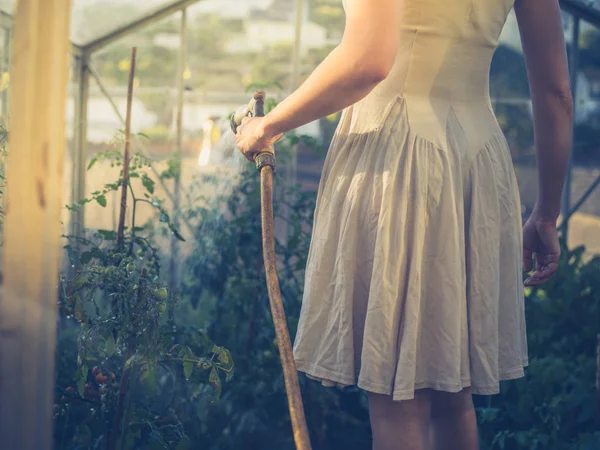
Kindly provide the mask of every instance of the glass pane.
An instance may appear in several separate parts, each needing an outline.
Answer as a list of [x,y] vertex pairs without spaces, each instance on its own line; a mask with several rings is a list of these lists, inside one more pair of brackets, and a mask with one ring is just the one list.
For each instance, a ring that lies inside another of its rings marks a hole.
[[[173,0],[73,0],[73,9],[71,27],[71,40],[78,45],[84,45],[115,30],[146,16],[157,10],[174,2]],[[0,10],[12,14],[16,0],[0,0]]]

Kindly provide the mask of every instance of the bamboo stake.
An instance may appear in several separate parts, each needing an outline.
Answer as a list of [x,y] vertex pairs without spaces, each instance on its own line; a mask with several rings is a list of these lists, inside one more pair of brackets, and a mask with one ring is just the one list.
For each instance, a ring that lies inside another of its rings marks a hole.
[[137,50],[135,46],[132,50],[130,68],[128,88],[125,128],[125,144],[123,160],[123,173],[120,210],[117,237],[117,244],[120,248],[124,242],[124,232],[126,212],[129,177],[130,143],[132,106],[133,96],[133,88],[135,76],[135,67]]
[[[88,64],[88,69],[89,73],[95,80],[101,92],[109,102],[117,117],[124,126],[125,123],[125,119],[120,112],[110,94],[104,85],[100,77],[91,64]],[[174,196],[169,190],[163,178],[161,178],[160,174],[153,164],[150,169],[161,186],[165,194],[171,202],[174,202]],[[149,154],[146,147],[138,140],[137,142],[141,155],[150,160],[156,160],[156,158],[152,158]],[[194,228],[186,217],[182,216],[181,218],[191,234],[195,232]],[[180,189],[187,194],[186,190],[180,186]]]
[[21,0],[17,2],[14,20],[12,71],[10,151],[7,167],[7,188],[3,259],[4,272],[0,300],[0,447],[7,449],[32,450],[50,449],[52,441],[52,408],[54,393],[54,367],[57,313],[57,285],[60,255],[61,215],[63,204],[63,162],[65,142],[65,103],[67,97],[69,41],[70,0]]

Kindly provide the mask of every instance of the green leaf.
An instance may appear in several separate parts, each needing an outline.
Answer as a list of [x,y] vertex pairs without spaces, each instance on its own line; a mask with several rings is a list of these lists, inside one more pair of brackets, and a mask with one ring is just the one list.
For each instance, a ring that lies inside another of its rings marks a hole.
[[115,231],[109,230],[97,230],[97,233],[105,240],[116,240],[117,235]]
[[233,364],[231,368],[228,372],[227,370],[225,381],[228,382],[232,379],[234,375],[234,370]]
[[[86,319],[84,308],[84,307],[78,294],[76,297],[74,316],[79,323],[84,322]],[[84,366],[86,371],[87,374],[87,367]]]
[[155,182],[146,174],[143,174],[142,177],[142,181],[143,185],[151,195],[152,194],[154,193]]
[[176,228],[174,227],[172,223],[169,223],[169,227],[170,229],[173,233],[177,240],[178,239],[180,241],[185,242],[185,240],[180,234]]
[[134,449],[136,444],[136,441],[135,436],[128,432],[125,444],[125,448],[128,449]]
[[95,156],[94,158],[92,158],[87,168],[87,170],[90,170],[95,164],[98,160]]
[[102,207],[106,207],[107,203],[106,197],[103,195],[99,195],[101,196],[97,196],[95,199],[99,205],[100,204]]
[[83,397],[84,391],[85,390],[86,378],[84,377],[82,377],[78,380],[77,385],[77,389],[79,394]]
[[89,263],[92,259],[93,257],[93,253],[89,251],[86,251],[81,254],[80,260],[81,264],[85,265]]
[[74,292],[85,286],[88,282],[89,281],[86,276],[82,274],[78,274],[71,282],[68,287],[68,291],[70,292]]
[[124,365],[124,369],[126,370],[131,368],[136,358],[136,355],[133,355],[126,361]]
[[193,369],[194,365],[192,362],[186,361],[182,363],[184,364],[183,365],[184,375],[187,381],[188,380],[189,380],[191,376]]
[[221,393],[221,385],[220,378],[219,378],[217,370],[213,368],[210,373],[209,378],[209,382],[215,391],[216,396],[219,397]]
[[218,360],[224,364],[226,365],[230,364],[231,360],[229,351],[226,349],[221,347],[219,350],[218,356]]
[[116,343],[114,339],[112,334],[111,333],[107,339],[106,338],[105,347],[106,355],[109,357],[113,355],[116,351],[117,347],[116,348]]
[[156,369],[153,364],[148,364],[145,370],[139,378],[144,382],[147,387],[153,391],[156,391],[157,386],[156,375]]
[[95,247],[90,250],[86,251],[81,254],[80,259],[81,264],[85,265],[89,263],[93,258],[102,259],[100,260],[104,259],[105,255],[104,254],[99,248]]
[[105,184],[105,188],[106,190],[111,191],[117,190],[121,187],[122,183],[121,179],[117,182],[113,183]]
[[188,441],[183,441],[178,444],[175,448],[175,450],[190,450],[191,446],[191,441],[187,440]]

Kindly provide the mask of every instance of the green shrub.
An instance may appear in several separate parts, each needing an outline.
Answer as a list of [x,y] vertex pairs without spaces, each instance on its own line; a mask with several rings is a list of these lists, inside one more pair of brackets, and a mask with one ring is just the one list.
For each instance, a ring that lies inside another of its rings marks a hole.
[[[259,177],[252,165],[248,164],[237,179],[206,177],[197,182],[201,186],[209,182],[220,195],[206,199],[198,199],[195,204],[200,205],[188,214],[200,219],[194,251],[185,263],[184,298],[203,311],[209,336],[227,347],[236,362],[236,380],[228,385],[219,401],[207,413],[208,434],[197,435],[199,447],[212,450],[277,448],[282,450],[294,448],[283,378],[269,305],[262,260],[262,252]],[[301,387],[314,449],[369,448],[370,442],[366,408],[363,395],[356,389],[349,389],[345,392],[324,388],[301,375]],[[282,193],[282,182],[276,174],[275,184],[278,197],[275,206],[276,222],[289,224],[289,233],[286,245],[278,241],[276,247],[283,300],[292,339],[295,334],[300,310],[304,270],[308,253],[314,204],[314,193],[304,193],[295,188]],[[287,136],[278,149],[279,163],[285,163],[289,150],[301,137]],[[284,205],[288,207],[289,217],[284,214]]]
[[[293,445],[285,393],[262,267],[259,182],[256,172],[251,167],[236,183],[215,188],[221,194],[194,210],[193,215],[201,218],[193,254],[186,262],[185,297],[204,312],[210,336],[230,349],[238,368],[235,381],[229,384],[220,402],[212,407],[207,418],[209,433],[196,437],[206,449],[248,450],[265,448],[292,449]],[[502,383],[501,394],[489,397],[477,396],[475,400],[479,418],[482,450],[597,449],[600,445],[595,416],[596,335],[600,332],[600,258],[584,261],[582,247],[569,251],[564,247],[561,266],[555,278],[543,287],[527,290],[526,308],[530,357],[530,365],[523,379]],[[370,434],[365,395],[355,388],[342,390],[325,388],[301,375],[301,385],[309,428],[315,449],[370,448]],[[286,245],[277,245],[280,278],[290,332],[293,340],[300,310],[304,271],[310,238],[314,197],[297,191],[288,193],[293,231]],[[282,201],[277,200],[275,215],[282,221]]]
[[[160,279],[160,254],[148,235],[148,227],[136,227],[136,207],[141,201],[155,208],[160,220],[174,235],[183,240],[175,228],[161,202],[154,194],[154,182],[147,173],[151,163],[136,154],[130,160],[129,180],[118,179],[69,208],[78,210],[82,205],[93,201],[104,207],[108,191],[120,190],[124,182],[129,193],[131,227],[122,234],[113,230],[89,230],[82,236],[65,236],[70,243],[65,247],[75,273],[61,275],[59,295],[60,327],[57,355],[57,382],[55,400],[55,434],[54,447],[58,449],[101,449],[113,450],[188,449],[191,443],[187,428],[192,420],[221,394],[222,376],[228,382],[233,375],[233,361],[228,350],[213,343],[200,328],[179,325],[173,318],[178,303],[177,296],[167,290]],[[115,165],[124,164],[119,152],[110,151],[96,156],[90,163],[89,170],[98,159],[109,159]],[[141,193],[132,186],[131,179],[141,180]],[[125,216],[121,214],[119,224],[125,224]]]
[[523,379],[503,383],[501,394],[480,403],[479,413],[481,434],[486,445],[482,449],[532,450],[539,449],[600,449],[600,435],[595,407],[597,395],[595,385],[597,336],[600,331],[600,257],[585,261],[583,246],[569,251],[563,246],[560,268],[556,276],[547,284],[527,291],[526,310],[530,364]]

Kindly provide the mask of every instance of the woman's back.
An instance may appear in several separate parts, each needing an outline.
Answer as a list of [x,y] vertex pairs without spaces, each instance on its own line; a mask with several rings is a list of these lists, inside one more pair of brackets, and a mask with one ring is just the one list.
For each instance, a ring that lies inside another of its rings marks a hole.
[[351,132],[367,132],[379,126],[390,102],[400,96],[405,102],[406,113],[412,132],[444,149],[448,144],[447,133],[450,128],[463,143],[463,150],[472,157],[488,141],[501,132],[493,113],[489,96],[489,74],[491,61],[498,44],[498,39],[514,0],[454,0],[402,0],[400,44],[395,63],[390,74],[364,99],[352,107],[352,123]]
[[391,73],[365,97],[345,110],[328,153],[319,190],[310,255],[308,259],[303,306],[295,343],[295,357],[299,369],[316,378],[357,385],[371,391],[394,396],[394,400],[411,399],[417,389],[430,388],[456,392],[469,385],[479,394],[497,393],[499,380],[521,376],[528,359],[523,302],[520,198],[509,149],[491,107],[489,95],[489,67],[502,29],[512,5],[512,0],[401,0],[399,46]]

